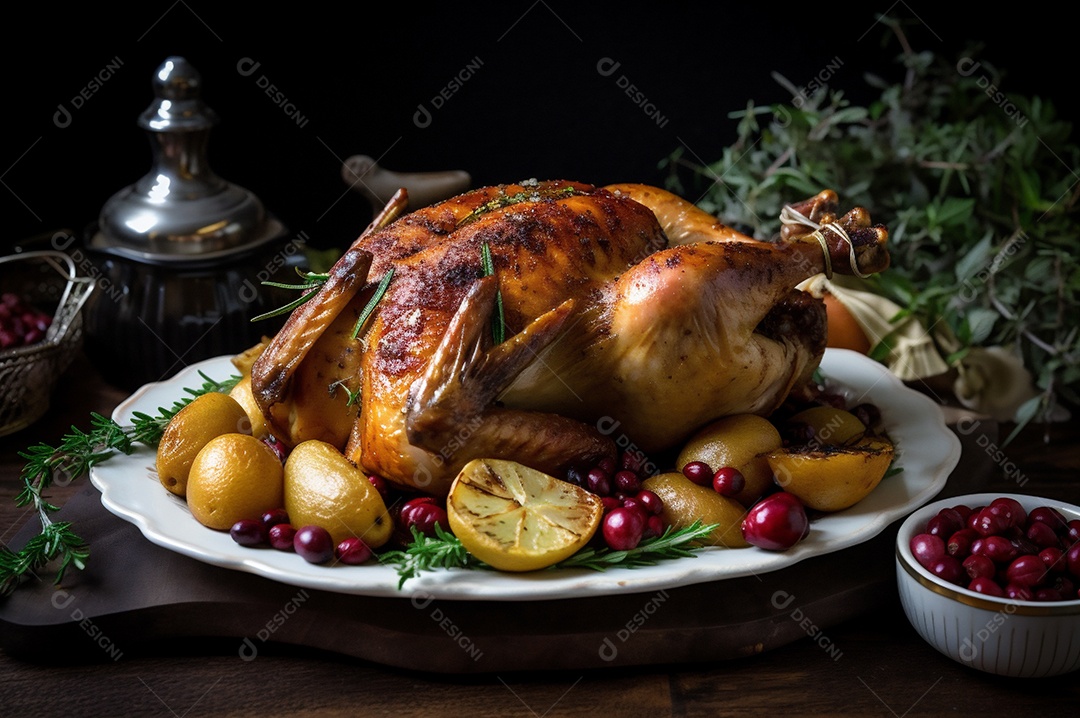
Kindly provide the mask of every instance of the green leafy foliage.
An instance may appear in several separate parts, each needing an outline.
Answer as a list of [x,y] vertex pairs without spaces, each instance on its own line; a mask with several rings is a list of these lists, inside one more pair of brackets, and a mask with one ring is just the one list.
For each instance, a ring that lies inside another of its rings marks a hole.
[[41,442],[20,453],[26,462],[20,475],[24,485],[16,498],[16,506],[33,506],[41,522],[41,532],[30,539],[18,553],[4,546],[0,548],[0,595],[8,595],[28,576],[53,561],[60,560],[55,580],[58,584],[69,567],[84,568],[90,549],[75,533],[68,522],[55,522],[51,515],[60,509],[49,501],[46,492],[51,486],[69,483],[86,473],[93,467],[116,453],[131,454],[138,443],[156,447],[170,419],[199,395],[214,391],[229,393],[239,379],[237,375],[221,382],[200,374],[204,381],[201,387],[184,389],[187,395],[168,408],[159,408],[156,415],[134,412],[131,425],[123,426],[113,420],[96,413],[91,413],[91,430],[85,431],[73,426],[56,447]]
[[[1080,149],[1072,140],[1072,125],[1057,116],[1053,105],[1009,86],[997,69],[978,59],[978,47],[952,59],[910,49],[899,24],[882,18],[901,47],[895,60],[895,77],[865,76],[874,100],[860,108],[838,91],[823,86],[812,94],[801,93],[785,77],[774,78],[793,93],[793,102],[765,107],[751,103],[731,116],[738,120],[736,141],[709,166],[689,161],[680,148],[660,164],[668,169],[668,188],[685,196],[701,197],[699,207],[760,238],[777,237],[781,207],[832,187],[845,207],[864,206],[890,230],[891,267],[866,281],[865,288],[890,298],[928,327],[947,361],[956,362],[973,346],[1014,346],[1042,392],[1035,402],[1017,412],[1016,422],[1047,418],[1060,402],[1076,404],[1080,395],[1080,335],[1077,328],[1080,259],[1075,251]],[[871,355],[881,359],[888,350],[880,346]]]

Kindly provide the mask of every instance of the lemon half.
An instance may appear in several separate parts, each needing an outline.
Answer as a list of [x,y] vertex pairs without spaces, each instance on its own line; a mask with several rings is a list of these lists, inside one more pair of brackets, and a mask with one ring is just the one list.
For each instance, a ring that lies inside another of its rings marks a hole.
[[447,501],[447,510],[450,527],[465,548],[478,559],[496,569],[519,572],[542,569],[570,557],[588,543],[598,529],[603,513],[603,505],[599,497],[577,486],[512,461],[478,458],[465,465],[452,484]]

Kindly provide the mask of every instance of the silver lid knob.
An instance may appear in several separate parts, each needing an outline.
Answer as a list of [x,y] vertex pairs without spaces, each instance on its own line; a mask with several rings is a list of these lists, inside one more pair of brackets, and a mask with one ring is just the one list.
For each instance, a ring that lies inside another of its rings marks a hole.
[[138,119],[138,124],[148,133],[153,153],[152,169],[138,181],[114,194],[102,207],[92,247],[149,260],[183,259],[235,251],[269,239],[280,231],[280,226],[269,220],[261,201],[249,191],[217,176],[209,166],[207,151],[210,131],[218,120],[217,114],[203,102],[201,95],[201,75],[185,58],[173,56],[166,59],[153,75],[154,100]]

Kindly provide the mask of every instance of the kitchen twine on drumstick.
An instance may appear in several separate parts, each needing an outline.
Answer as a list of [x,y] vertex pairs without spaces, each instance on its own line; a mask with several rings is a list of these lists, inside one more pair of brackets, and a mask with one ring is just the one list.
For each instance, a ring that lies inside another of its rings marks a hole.
[[823,233],[823,229],[830,229],[837,233],[849,246],[849,261],[853,273],[860,278],[868,278],[870,274],[864,274],[858,269],[853,242],[844,228],[834,221],[823,225],[813,221],[789,205],[784,205],[780,215],[780,222],[785,225],[802,225],[810,227],[815,230],[811,235],[819,242],[824,256],[826,278],[832,278],[832,262],[826,239]]

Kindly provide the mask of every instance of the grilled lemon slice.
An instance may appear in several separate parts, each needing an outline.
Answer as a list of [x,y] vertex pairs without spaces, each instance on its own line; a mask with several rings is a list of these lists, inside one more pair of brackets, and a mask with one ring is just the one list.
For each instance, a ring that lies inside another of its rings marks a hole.
[[512,461],[477,458],[464,466],[452,484],[447,501],[447,510],[450,527],[462,544],[473,556],[496,569],[519,572],[542,569],[568,558],[588,543],[598,529],[604,508],[599,497],[574,485]]

